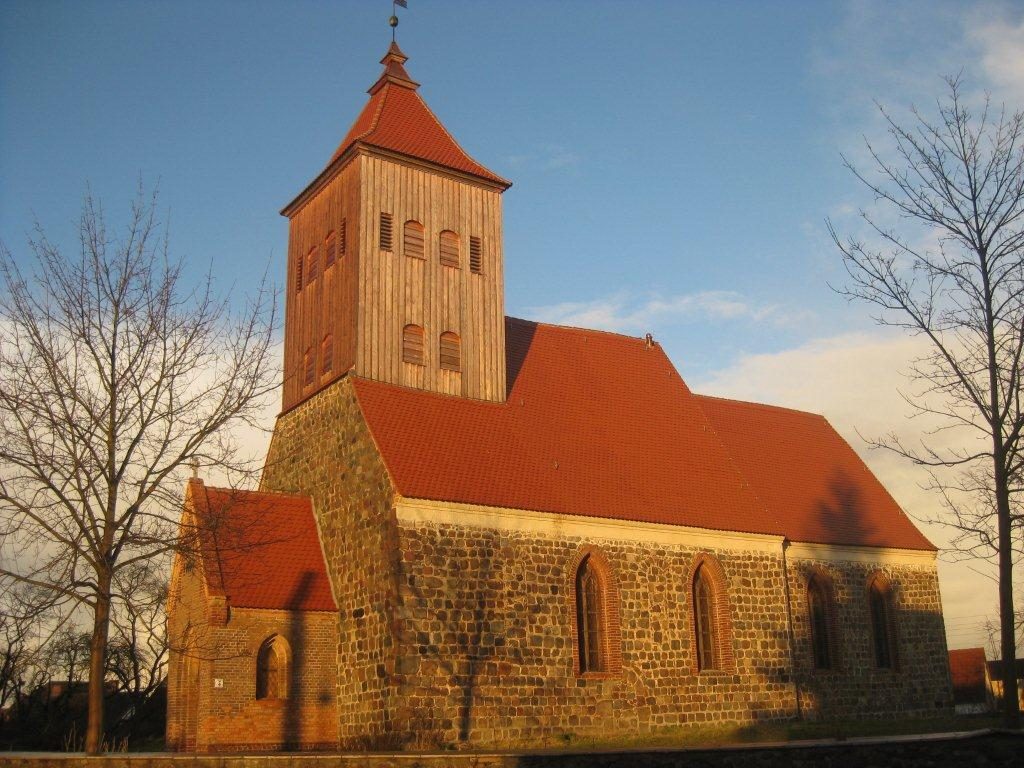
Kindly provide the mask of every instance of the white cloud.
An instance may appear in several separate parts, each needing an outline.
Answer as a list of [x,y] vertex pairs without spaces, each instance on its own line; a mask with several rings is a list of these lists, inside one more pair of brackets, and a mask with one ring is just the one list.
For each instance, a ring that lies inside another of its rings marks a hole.
[[778,304],[753,304],[741,294],[733,291],[701,291],[693,293],[670,296],[650,295],[640,297],[624,292],[586,302],[567,302],[528,309],[530,316],[545,322],[629,333],[650,331],[662,323],[672,321],[741,321],[767,323],[777,326],[792,326],[813,319],[813,313],[808,310],[786,308]]
[[[903,374],[911,360],[922,353],[922,342],[906,336],[879,331],[874,333],[853,333],[818,339],[776,354],[750,354],[690,385],[697,391],[708,394],[770,403],[823,414],[870,466],[909,515],[918,519],[935,514],[941,506],[935,494],[921,487],[929,478],[924,470],[889,452],[870,449],[864,438],[877,438],[893,432],[909,443],[919,442],[937,423],[910,417],[913,410],[899,393],[913,389]],[[988,571],[984,564],[953,563],[941,560],[939,570],[950,647],[983,646],[987,638],[983,630],[985,615],[996,616],[997,592],[993,581],[975,570]],[[940,547],[948,544],[949,530],[941,526],[918,523],[927,536]],[[948,432],[927,437],[932,444],[938,439],[951,446],[958,436]]]
[[997,102],[1006,100],[1012,108],[1021,108],[1024,100],[1024,18],[1013,19],[1005,8],[1002,13],[996,15],[973,12],[965,24],[967,37],[976,46],[978,57],[989,88]]

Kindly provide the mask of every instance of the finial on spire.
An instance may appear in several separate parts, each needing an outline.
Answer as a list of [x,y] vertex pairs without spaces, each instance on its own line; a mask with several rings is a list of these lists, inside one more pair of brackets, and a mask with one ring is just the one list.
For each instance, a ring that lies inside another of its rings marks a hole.
[[412,79],[404,68],[404,64],[408,59],[393,40],[380,63],[384,66],[384,70],[380,77],[368,92],[374,94],[387,83],[392,83],[398,86],[414,90],[420,85]]
[[407,9],[407,0],[393,0],[393,12],[389,19],[389,24],[392,29],[392,42],[395,42],[396,31],[399,21],[397,14],[397,7],[400,6]]

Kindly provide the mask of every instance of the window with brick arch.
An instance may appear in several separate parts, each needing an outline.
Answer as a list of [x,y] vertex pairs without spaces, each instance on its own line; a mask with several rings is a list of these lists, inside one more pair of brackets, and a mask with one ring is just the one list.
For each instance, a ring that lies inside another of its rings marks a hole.
[[456,268],[460,268],[460,243],[459,236],[455,231],[445,230],[440,233],[439,238],[439,244],[440,262],[442,265]]
[[808,614],[814,669],[831,669],[834,663],[831,642],[830,621],[831,607],[829,599],[829,594],[820,578],[814,576],[809,580],[807,592]]
[[607,662],[604,650],[605,620],[603,608],[603,589],[600,577],[589,555],[581,562],[576,575],[576,594],[578,655],[580,672],[605,672]]
[[693,583],[693,598],[697,661],[699,671],[719,669],[718,635],[716,623],[715,596],[705,566],[700,566],[695,573]]
[[281,637],[276,635],[265,640],[261,646],[257,655],[256,680],[256,699],[286,699],[288,695],[287,687],[288,665],[288,653],[286,641]]
[[413,324],[408,324],[403,328],[402,349],[402,361],[421,366],[425,364],[424,357],[424,332],[421,326]]
[[440,335],[439,353],[440,367],[445,370],[456,372],[461,371],[461,341],[459,335],[451,331],[448,331]]
[[403,249],[405,257],[420,259],[424,259],[424,229],[422,224],[414,220],[405,221],[403,236]]
[[895,636],[895,628],[890,588],[880,579],[874,579],[869,586],[868,593],[868,601],[871,624],[875,667],[882,669],[896,669]]

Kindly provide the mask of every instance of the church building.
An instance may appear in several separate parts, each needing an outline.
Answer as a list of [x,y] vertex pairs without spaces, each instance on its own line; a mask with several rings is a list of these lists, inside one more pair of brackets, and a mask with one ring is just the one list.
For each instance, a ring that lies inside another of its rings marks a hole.
[[171,645],[166,746],[179,750],[523,748],[569,744],[574,737],[626,738],[700,724],[950,714],[952,701],[934,546],[922,535],[847,443],[818,415],[693,393],[655,340],[504,316],[502,196],[511,183],[470,158],[427,106],[393,42],[368,101],[325,168],[281,212],[289,219],[283,401],[258,491],[235,491],[189,482],[181,530],[197,532],[196,557],[179,554],[174,564],[168,623]]

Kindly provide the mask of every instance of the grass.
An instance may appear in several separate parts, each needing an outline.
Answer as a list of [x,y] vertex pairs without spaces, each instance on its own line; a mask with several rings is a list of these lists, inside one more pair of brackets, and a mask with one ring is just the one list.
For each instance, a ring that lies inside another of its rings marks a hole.
[[564,734],[551,746],[573,750],[630,749],[663,749],[689,747],[718,746],[825,739],[840,739],[860,737],[906,735],[976,730],[1000,726],[1000,721],[997,715],[953,716],[937,718],[915,718],[899,719],[780,722],[741,726],[737,725],[699,725],[668,728],[653,733],[624,738],[602,738]]

